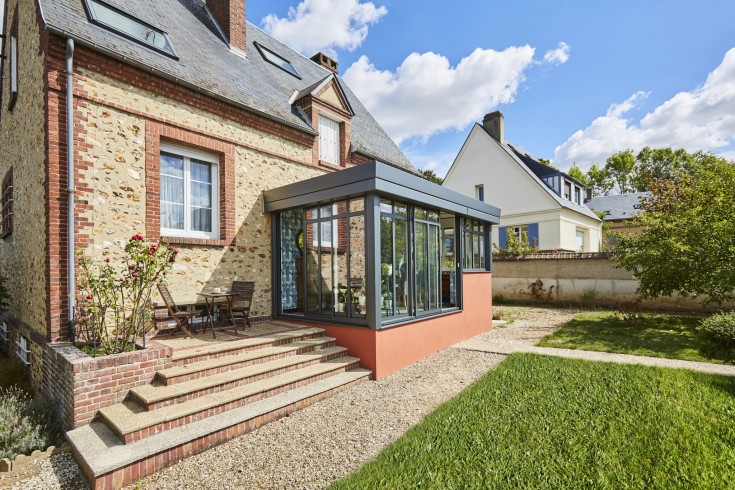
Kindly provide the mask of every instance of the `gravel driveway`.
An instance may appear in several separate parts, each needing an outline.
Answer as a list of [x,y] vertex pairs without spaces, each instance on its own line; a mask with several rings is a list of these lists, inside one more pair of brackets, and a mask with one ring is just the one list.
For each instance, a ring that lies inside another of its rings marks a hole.
[[[439,405],[451,398],[502,361],[506,356],[472,350],[474,342],[532,343],[554,330],[575,315],[576,311],[518,307],[495,307],[497,311],[516,317],[515,321],[435,354],[379,381],[363,383],[250,433],[180,462],[130,486],[129,489],[291,489],[317,489],[322,488],[358,469]],[[23,481],[14,480],[14,488],[35,489],[57,488],[72,490],[79,488],[78,471],[72,461],[69,469],[68,455],[54,465],[50,464],[31,479]]]

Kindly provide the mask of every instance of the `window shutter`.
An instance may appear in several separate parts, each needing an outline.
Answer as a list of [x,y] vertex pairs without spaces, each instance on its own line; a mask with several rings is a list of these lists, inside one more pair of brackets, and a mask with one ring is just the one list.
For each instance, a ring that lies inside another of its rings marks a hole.
[[539,227],[538,223],[532,223],[528,225],[528,235],[529,245],[539,247]]
[[319,116],[319,148],[320,160],[335,164],[340,164],[340,154],[339,123],[326,117]]
[[507,244],[507,226],[502,226],[500,227],[499,228],[499,248],[504,249],[506,248]]

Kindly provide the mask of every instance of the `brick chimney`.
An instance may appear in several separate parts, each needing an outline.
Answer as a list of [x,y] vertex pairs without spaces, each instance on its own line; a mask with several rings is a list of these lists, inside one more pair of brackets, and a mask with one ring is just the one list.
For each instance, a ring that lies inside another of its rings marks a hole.
[[338,75],[338,65],[337,61],[323,53],[319,52],[311,57],[310,59],[316,63],[329,70]]
[[245,52],[246,48],[246,0],[206,0],[206,4],[212,15],[217,22],[232,48]]
[[484,129],[495,139],[500,143],[504,145],[504,117],[500,110],[484,115],[483,124]]

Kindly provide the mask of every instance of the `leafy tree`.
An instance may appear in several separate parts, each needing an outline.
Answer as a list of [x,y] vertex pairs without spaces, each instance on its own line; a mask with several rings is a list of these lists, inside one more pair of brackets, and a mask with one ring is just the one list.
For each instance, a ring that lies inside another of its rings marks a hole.
[[614,154],[606,160],[605,169],[617,187],[619,194],[625,194],[638,191],[636,184],[638,180],[638,174],[637,161],[636,157],[631,150],[626,150]]
[[497,244],[493,244],[495,249],[494,252],[503,255],[520,255],[538,252],[538,245],[535,241],[529,245],[529,238],[527,232],[522,232],[520,240],[509,226],[506,230],[507,238],[505,248],[500,248]]
[[425,179],[429,181],[437,184],[440,185],[443,183],[443,179],[438,176],[433,170],[425,169],[427,170],[420,170],[421,174],[423,175]]
[[601,167],[598,163],[593,163],[587,172],[587,185],[593,189],[593,196],[609,196],[613,189],[614,189],[615,183],[606,167]]
[[670,180],[674,178],[677,172],[684,170],[690,166],[694,156],[690,154],[684,149],[673,150],[670,148],[663,148],[653,149],[649,147],[645,147],[637,154],[638,167],[636,187],[640,190],[648,190],[644,181],[646,178],[659,180],[661,179]]
[[674,171],[668,179],[647,177],[645,183],[652,195],[641,200],[641,211],[633,220],[633,225],[641,228],[641,235],[617,234],[616,262],[618,266],[633,272],[640,283],[637,293],[644,298],[653,298],[678,293],[683,296],[704,297],[704,304],[735,300],[735,221],[733,214],[735,207],[735,165],[714,155],[699,152],[693,155],[686,169]]
[[578,167],[575,162],[569,170],[567,174],[587,187],[589,187],[588,176]]

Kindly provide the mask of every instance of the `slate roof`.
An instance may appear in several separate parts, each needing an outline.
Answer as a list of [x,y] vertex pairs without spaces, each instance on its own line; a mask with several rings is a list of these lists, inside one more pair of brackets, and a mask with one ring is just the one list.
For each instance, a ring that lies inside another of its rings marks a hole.
[[[77,42],[207,94],[224,100],[292,127],[314,134],[314,130],[301,113],[288,103],[293,93],[318,84],[332,72],[287,47],[250,23],[246,27],[246,57],[230,50],[219,29],[207,10],[203,0],[104,0],[145,22],[166,32],[179,59],[172,58],[89,22],[82,0],[40,0],[42,15],[46,25],[50,30],[72,38]],[[340,84],[355,114],[350,123],[353,150],[416,174],[417,170],[369,113],[345,83],[340,79]],[[300,76],[301,80],[265,61],[255,46],[254,41],[289,60]]]
[[635,213],[639,211],[637,207],[641,198],[650,195],[649,191],[627,194],[595,197],[586,203],[588,207],[597,211],[603,211],[607,213],[602,220],[606,221],[615,221],[631,219]]
[[[586,205],[581,205],[565,199],[558,195],[547,185],[541,179],[542,176],[558,173],[564,173],[541,164],[528,154],[517,149],[519,146],[506,142],[502,144],[498,141],[481,125],[476,123],[476,126],[486,134],[493,141],[502,147],[512,159],[516,161],[541,187],[546,192],[562,207],[577,212],[595,220],[599,220],[599,217],[590,209]],[[552,171],[548,174],[543,174],[540,176],[532,170],[525,160],[530,159],[532,164],[543,167]],[[520,158],[522,154],[526,158]]]

